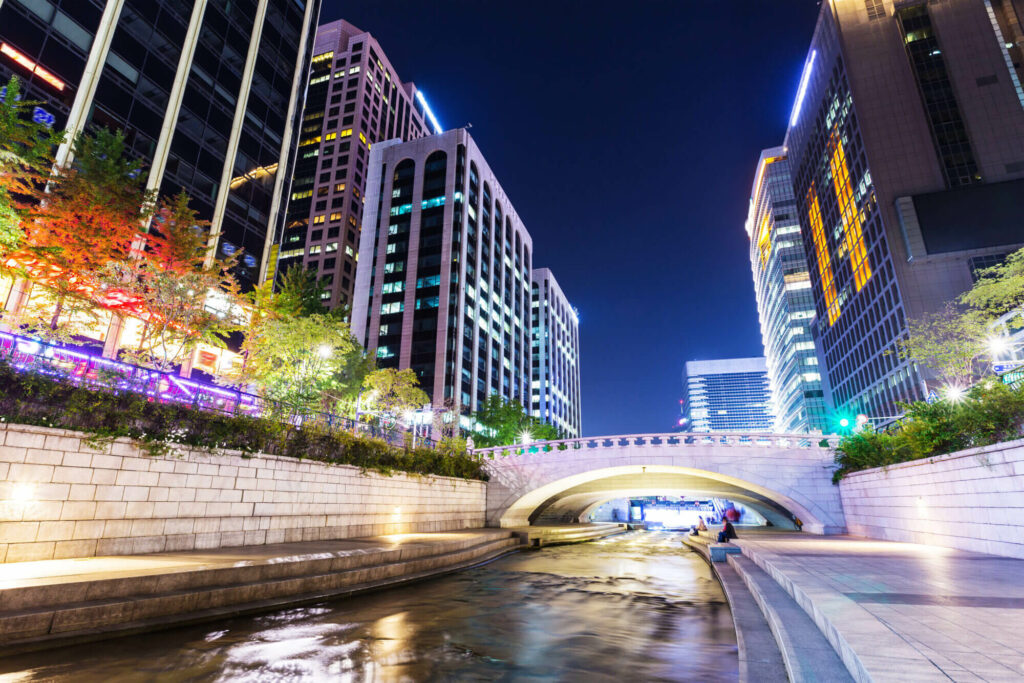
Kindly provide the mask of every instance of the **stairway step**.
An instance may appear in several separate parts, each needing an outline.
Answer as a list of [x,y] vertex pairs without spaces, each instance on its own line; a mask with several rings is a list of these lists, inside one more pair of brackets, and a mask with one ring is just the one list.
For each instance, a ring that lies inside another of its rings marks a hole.
[[407,558],[394,554],[389,564],[366,565],[325,573],[316,573],[321,567],[315,563],[303,563],[310,571],[303,575],[211,586],[192,586],[173,591],[143,596],[120,597],[86,601],[69,600],[61,605],[30,609],[3,610],[0,614],[0,644],[6,652],[64,642],[84,640],[208,620],[230,615],[261,611],[298,603],[306,603],[409,582],[471,566],[518,549],[520,545],[518,538],[510,536],[492,537],[469,547],[451,548],[446,552]]
[[802,682],[820,681],[829,683],[854,680],[833,647],[811,618],[773,578],[761,569],[750,559],[741,555],[733,554],[728,557],[728,563],[742,579],[763,613],[780,650],[791,680]]

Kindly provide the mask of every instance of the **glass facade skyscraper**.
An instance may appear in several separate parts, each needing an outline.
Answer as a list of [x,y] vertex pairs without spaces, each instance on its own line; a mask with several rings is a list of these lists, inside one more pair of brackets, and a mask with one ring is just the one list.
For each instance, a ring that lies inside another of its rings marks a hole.
[[838,412],[886,419],[898,413],[897,402],[924,398],[931,381],[926,371],[898,358],[896,341],[906,333],[907,320],[938,309],[970,287],[975,267],[1001,258],[1024,244],[1019,209],[1024,192],[1024,95],[1011,51],[1018,48],[1004,37],[1019,30],[1022,6],[1018,0],[949,0],[942,2],[874,0],[867,2],[824,1],[791,113],[785,144],[817,312],[812,328],[827,379],[825,388]]
[[689,431],[698,432],[744,431],[749,432],[770,432],[774,423],[770,412],[771,400],[770,386],[765,358],[757,357],[686,362],[683,380],[686,396],[685,403]]
[[488,396],[495,394],[530,406],[530,365],[532,239],[476,144],[464,128],[405,142],[393,140],[375,144],[371,150],[352,321],[352,332],[381,367],[413,368],[435,408],[465,413],[477,411]]
[[532,403],[531,411],[534,416],[554,426],[567,437],[577,437],[581,435],[580,365],[578,317],[551,271],[545,268],[536,268],[532,275],[532,311],[531,316],[532,338],[532,381],[531,385]]
[[[319,0],[4,0],[0,5],[0,80],[17,74],[25,83],[25,97],[39,101],[55,127],[69,129],[69,139],[81,131],[100,126],[123,130],[133,153],[147,162],[147,186],[164,194],[188,191],[201,218],[211,222],[211,235],[221,255],[242,253],[237,273],[243,286],[253,286],[266,275],[269,252],[281,214],[305,73],[312,45],[312,27],[319,13]],[[68,159],[70,144],[58,149],[58,160]]]
[[818,359],[810,327],[815,311],[806,259],[804,253],[788,161],[782,147],[762,151],[756,170],[746,227],[750,243],[750,258],[775,419],[774,430],[780,433],[802,433],[812,431],[829,431],[827,414]]
[[378,42],[370,34],[341,19],[318,27],[301,126],[301,135],[277,266],[278,273],[295,263],[317,273],[325,289],[325,304],[332,308],[351,304],[355,281],[359,228],[363,213],[370,148],[376,141],[397,138],[408,141],[437,131],[426,120],[424,101],[412,83],[402,83]]

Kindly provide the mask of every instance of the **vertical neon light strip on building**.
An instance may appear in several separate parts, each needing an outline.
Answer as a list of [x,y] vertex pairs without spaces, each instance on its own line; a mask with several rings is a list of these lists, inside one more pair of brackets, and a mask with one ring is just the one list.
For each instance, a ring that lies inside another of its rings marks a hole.
[[841,140],[833,134],[830,144],[831,150],[830,164],[834,187],[844,229],[844,243],[847,251],[850,255],[856,291],[860,291],[869,279],[872,273],[868,259],[862,229],[862,217],[855,204],[844,148]]
[[826,238],[824,231],[820,206],[816,193],[814,183],[812,183],[807,193],[808,216],[811,227],[812,238],[815,248],[817,265],[828,314],[829,326],[833,325],[840,315],[835,285]]

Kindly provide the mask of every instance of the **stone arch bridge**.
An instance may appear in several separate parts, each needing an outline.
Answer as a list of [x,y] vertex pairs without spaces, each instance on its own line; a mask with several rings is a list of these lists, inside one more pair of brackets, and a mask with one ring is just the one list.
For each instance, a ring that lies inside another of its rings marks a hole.
[[803,521],[803,530],[818,534],[843,533],[845,524],[838,487],[832,484],[834,436],[749,433],[670,433],[580,438],[480,449],[474,451],[486,458],[485,469],[488,473],[487,508],[488,525],[504,527],[523,526],[540,521],[565,523],[583,520],[600,505],[613,499],[644,495],[678,495],[727,498],[749,506],[780,528],[793,528],[793,515]]

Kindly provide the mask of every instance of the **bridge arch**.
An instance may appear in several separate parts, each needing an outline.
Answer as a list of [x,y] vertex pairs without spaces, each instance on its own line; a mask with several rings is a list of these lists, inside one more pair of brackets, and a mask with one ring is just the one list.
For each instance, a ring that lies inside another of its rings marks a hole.
[[643,495],[680,495],[729,498],[750,507],[780,528],[792,528],[792,515],[802,519],[805,530],[814,533],[838,533],[846,529],[837,488],[830,482],[833,458],[830,449],[805,435],[688,435],[670,434],[577,439],[479,451],[489,457],[485,465],[491,479],[488,484],[488,523],[493,526],[512,527],[533,523],[579,521],[600,504],[615,498]]

